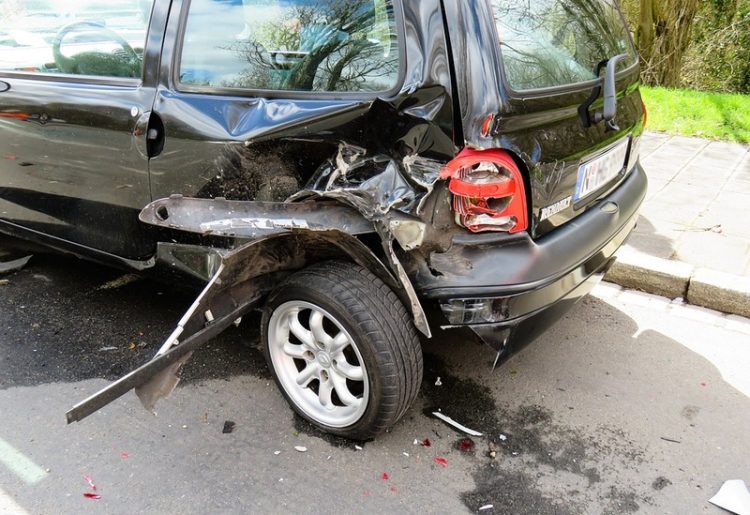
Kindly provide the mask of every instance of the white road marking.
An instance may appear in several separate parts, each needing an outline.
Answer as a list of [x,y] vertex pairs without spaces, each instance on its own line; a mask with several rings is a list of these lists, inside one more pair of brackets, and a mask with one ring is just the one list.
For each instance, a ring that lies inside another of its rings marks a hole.
[[29,513],[16,503],[16,501],[0,488],[0,513],[4,514],[13,515],[29,515]]
[[32,485],[37,483],[46,477],[46,471],[37,465],[30,459],[0,437],[0,462],[7,468],[26,483]]

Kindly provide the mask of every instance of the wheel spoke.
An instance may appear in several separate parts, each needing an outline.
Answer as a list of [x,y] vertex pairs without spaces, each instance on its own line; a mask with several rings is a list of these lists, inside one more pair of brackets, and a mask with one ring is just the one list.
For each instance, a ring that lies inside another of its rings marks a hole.
[[334,372],[331,375],[331,381],[340,400],[347,406],[351,406],[358,405],[361,401],[350,392],[346,384],[346,381],[344,377]]
[[320,380],[319,391],[319,398],[321,405],[328,409],[335,407],[332,401],[333,384],[330,378],[326,381]]
[[326,333],[323,326],[324,314],[317,310],[312,310],[310,314],[309,323],[313,336],[317,342],[327,347],[331,344],[332,339],[331,336]]
[[337,361],[334,367],[336,371],[346,378],[355,381],[363,381],[364,375],[362,368],[359,366],[354,366],[350,364],[346,361]]
[[301,371],[296,379],[297,384],[305,389],[309,385],[311,381],[317,378],[319,373],[320,369],[319,365],[314,362],[307,364],[306,368]]
[[299,320],[299,310],[294,314],[290,314],[289,327],[292,334],[298,339],[306,346],[310,348],[314,348],[314,339],[312,333],[306,329],[302,326]]
[[284,353],[289,356],[296,359],[305,359],[304,353],[307,352],[303,345],[297,345],[290,342],[285,342],[283,349]]
[[332,339],[329,352],[333,355],[340,354],[346,346],[350,344],[348,337],[342,330],[336,337]]

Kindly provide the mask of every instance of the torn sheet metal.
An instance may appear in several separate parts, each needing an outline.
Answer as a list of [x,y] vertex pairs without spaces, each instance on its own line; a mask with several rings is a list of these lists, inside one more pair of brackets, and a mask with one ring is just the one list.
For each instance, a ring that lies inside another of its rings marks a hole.
[[178,373],[193,351],[221,332],[254,307],[274,284],[274,272],[302,267],[302,253],[290,252],[288,242],[276,235],[258,239],[234,250],[206,249],[220,258],[221,264],[212,279],[186,313],[154,359],[72,408],[67,414],[68,423],[79,421],[123,395],[134,388],[146,408],[153,410],[157,400],[172,392],[178,381]]
[[[273,203],[196,199],[173,196],[152,203],[141,212],[140,218],[142,222],[159,227],[206,235],[237,238],[256,238],[261,234],[269,234],[293,236],[296,242],[290,253],[296,253],[298,260],[304,263],[311,257],[316,255],[316,249],[302,242],[326,244],[330,250],[318,249],[322,253],[329,252],[331,259],[337,256],[330,249],[338,249],[358,263],[376,274],[397,293],[412,312],[416,327],[429,338],[431,333],[427,319],[416,292],[393,248],[393,239],[380,221],[370,222],[356,210],[340,202],[310,201],[295,203]],[[377,232],[381,234],[389,266],[385,266],[368,247],[353,236]],[[395,232],[403,237],[412,236],[420,239],[424,237],[424,223],[417,221],[404,220],[404,214],[392,218],[408,230]],[[178,259],[174,265],[183,270],[186,264]],[[262,220],[265,227],[260,228],[260,223],[248,223],[248,220]],[[305,220],[294,224],[283,224],[290,219]],[[408,246],[413,242],[405,240],[404,245]],[[313,197],[322,197],[314,192]]]
[[155,201],[142,210],[140,217],[141,221],[153,225],[192,232],[204,235],[215,235],[244,238],[255,238],[296,229],[305,229],[313,231],[336,230],[353,235],[360,235],[374,232],[372,224],[366,220],[354,209],[338,202],[306,202],[294,203],[233,201],[222,199],[195,199],[176,195],[169,198]]

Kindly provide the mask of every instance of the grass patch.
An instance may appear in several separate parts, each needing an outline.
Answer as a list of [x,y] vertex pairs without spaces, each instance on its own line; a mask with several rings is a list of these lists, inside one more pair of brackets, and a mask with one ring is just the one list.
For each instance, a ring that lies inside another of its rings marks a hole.
[[648,111],[647,129],[659,132],[733,141],[743,143],[750,143],[750,95],[715,93],[686,90],[642,87],[642,95]]

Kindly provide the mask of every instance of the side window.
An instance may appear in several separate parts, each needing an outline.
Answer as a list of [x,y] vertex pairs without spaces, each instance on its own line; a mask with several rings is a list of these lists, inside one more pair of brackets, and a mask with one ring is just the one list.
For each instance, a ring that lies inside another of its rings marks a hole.
[[19,71],[36,73],[115,77],[141,77],[147,29],[153,0],[81,0],[71,1],[49,0],[0,0],[0,71]]
[[392,0],[192,0],[189,7],[179,70],[180,84],[224,88],[329,92],[381,92],[390,90],[397,85],[399,70],[398,34]]

